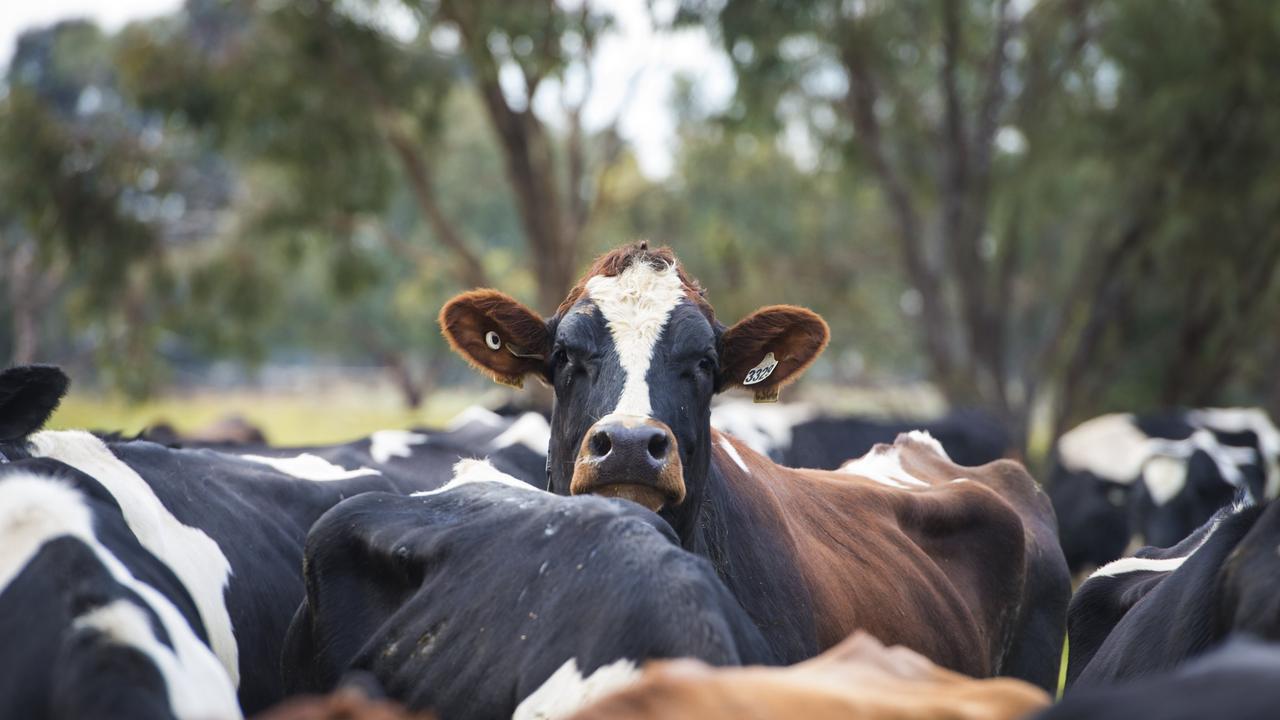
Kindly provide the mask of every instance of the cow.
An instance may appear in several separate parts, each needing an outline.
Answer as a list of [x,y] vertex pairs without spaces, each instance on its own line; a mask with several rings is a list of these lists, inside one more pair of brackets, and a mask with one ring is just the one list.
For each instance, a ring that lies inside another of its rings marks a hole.
[[326,513],[311,529],[306,548],[306,597],[291,624],[282,661],[291,692],[325,692],[349,672],[369,672],[391,696],[415,709],[435,711],[443,717],[539,717],[562,714],[567,702],[577,703],[633,677],[638,663],[651,658],[696,657],[716,665],[774,661],[758,630],[721,583],[707,561],[682,549],[670,527],[654,514],[632,503],[596,497],[561,497],[519,482],[483,461],[462,460],[446,487],[410,496],[371,493],[347,500]]
[[1280,703],[1280,647],[1242,636],[1236,637],[1214,650],[1175,668],[1123,683],[1090,688],[1069,694],[1063,701],[1035,716],[1035,720],[1126,720],[1137,717],[1151,717],[1166,720],[1201,720],[1205,718],[1230,718],[1234,720],[1266,720],[1275,716]]
[[1232,635],[1244,633],[1271,641],[1280,640],[1280,560],[1275,550],[1280,544],[1280,503],[1257,505],[1244,500],[1219,511],[1211,520],[1172,548],[1143,548],[1133,557],[1119,559],[1099,569],[1081,586],[1070,604],[1068,625],[1070,648],[1066,677],[1069,689],[1095,687],[1167,671],[1223,642]]
[[125,522],[141,546],[168,567],[194,603],[210,647],[235,687],[244,710],[252,714],[282,698],[283,686],[278,660],[289,623],[303,597],[302,560],[306,532],[318,517],[341,500],[367,491],[410,492],[437,486],[365,467],[344,467],[307,453],[292,458],[230,454],[207,449],[174,449],[144,441],[107,441],[82,431],[39,431],[66,391],[67,377],[54,366],[26,366],[0,372],[0,462],[15,463],[35,458],[55,460],[77,470],[103,487],[119,507]]
[[947,718],[979,720],[1016,720],[1050,704],[1047,692],[1022,681],[1005,678],[979,680],[939,668],[919,654],[902,647],[886,647],[868,634],[859,632],[817,657],[786,668],[713,668],[694,660],[655,662],[646,667],[639,681],[606,697],[570,716],[574,720],[646,720],[653,717],[675,720],[735,720],[746,716],[759,720],[842,720],[846,718]]
[[847,460],[862,456],[877,443],[891,443],[899,434],[913,430],[924,430],[940,442],[947,453],[957,464],[969,466],[985,464],[1006,456],[1009,451],[1009,437],[1006,429],[994,418],[978,410],[958,410],[935,420],[877,419],[824,414],[813,406],[802,403],[763,406],[741,401],[713,404],[711,419],[712,427],[736,436],[757,452],[783,465],[798,468],[835,469]]
[[381,687],[375,681],[365,676],[356,675],[345,679],[337,690],[325,695],[295,696],[264,712],[254,716],[252,720],[437,720],[434,714],[407,711],[402,704],[386,699]]
[[142,545],[127,524],[120,504],[102,485],[72,467],[47,459],[14,459],[0,464],[0,634],[6,639],[0,650],[0,717],[39,720],[46,718],[240,718],[235,688],[223,666],[208,646],[208,631],[189,592],[170,568]]
[[920,652],[944,667],[977,676],[1006,673],[1048,687],[1055,681],[1069,584],[1050,503],[1019,463],[1005,460],[974,468],[957,466],[928,435],[901,435],[893,445],[875,446],[857,472],[785,469],[710,426],[711,397],[736,386],[752,390],[758,400],[770,401],[816,359],[828,341],[828,326],[815,312],[794,306],[766,306],[728,328],[718,321],[700,286],[681,268],[671,250],[637,243],[601,255],[549,320],[494,289],[463,292],[443,306],[439,320],[449,345],[482,373],[516,387],[532,376],[554,387],[548,466],[550,490],[561,495],[595,494],[629,499],[655,511],[672,526],[683,547],[708,559],[784,663],[809,659],[859,629]]
[[1094,418],[1065,433],[1057,442],[1050,493],[1058,516],[1064,553],[1073,572],[1084,573],[1122,556],[1127,548],[1146,544],[1164,546],[1175,544],[1242,492],[1257,499],[1273,497],[1277,482],[1270,479],[1263,443],[1256,432],[1237,429],[1245,424],[1234,412],[1216,411],[1180,411],[1139,415],[1117,413]]

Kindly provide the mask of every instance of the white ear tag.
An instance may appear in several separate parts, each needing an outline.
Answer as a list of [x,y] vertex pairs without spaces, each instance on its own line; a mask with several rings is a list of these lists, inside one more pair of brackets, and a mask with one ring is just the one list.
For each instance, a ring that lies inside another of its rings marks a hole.
[[488,331],[485,336],[486,345],[492,350],[498,350],[501,348],[502,344],[500,337],[495,331]]
[[771,351],[765,357],[759,364],[747,372],[742,384],[746,386],[757,384],[767,379],[776,368],[778,363]]

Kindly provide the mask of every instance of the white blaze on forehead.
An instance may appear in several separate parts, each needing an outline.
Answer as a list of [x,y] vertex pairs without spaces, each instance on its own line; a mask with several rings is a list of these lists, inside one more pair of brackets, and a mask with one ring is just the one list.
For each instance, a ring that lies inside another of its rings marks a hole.
[[640,673],[632,660],[620,659],[599,668],[587,677],[583,677],[575,659],[569,659],[536,690],[522,701],[513,714],[513,720],[555,720],[566,717],[593,701],[631,685],[639,678]]
[[1059,461],[1067,471],[1089,472],[1101,478],[1123,484],[1132,483],[1139,475],[1143,465],[1151,453],[1148,442],[1149,438],[1137,428],[1132,414],[1110,414],[1094,418],[1079,425],[1060,437],[1057,444]]
[[585,287],[587,296],[592,300],[607,322],[625,378],[623,389],[614,414],[651,416],[652,410],[646,377],[650,366],[655,346],[673,310],[685,296],[685,290],[674,263],[662,269],[655,269],[647,261],[636,261],[616,277],[597,275],[588,280]]
[[862,457],[847,461],[838,468],[838,472],[863,477],[886,486],[904,489],[930,487],[928,483],[907,472],[902,466],[899,446],[879,444]]
[[303,453],[294,457],[273,457],[253,455],[240,455],[242,459],[265,465],[300,479],[323,482],[345,480],[363,476],[381,475],[380,470],[364,467],[348,470],[313,454]]
[[506,430],[491,442],[492,448],[496,450],[516,445],[522,445],[545,457],[548,451],[550,436],[550,425],[542,414],[535,412],[526,412]]
[[406,458],[412,456],[412,446],[426,443],[429,437],[425,434],[402,430],[383,430],[374,432],[370,437],[370,454],[373,460],[378,463],[386,463],[393,457],[402,457]]
[[0,590],[6,587],[46,543],[60,537],[73,537],[93,552],[117,583],[137,594],[156,614],[174,646],[170,648],[157,641],[145,614],[131,602],[120,600],[92,610],[76,620],[75,627],[96,629],[118,643],[136,647],[153,661],[166,682],[171,707],[179,718],[241,718],[232,678],[217,657],[200,641],[186,619],[167,597],[138,579],[94,534],[92,513],[82,493],[60,481],[33,475],[16,475],[0,482]]
[[453,470],[453,476],[448,483],[436,489],[412,493],[413,497],[428,496],[443,493],[461,486],[473,483],[486,482],[493,482],[532,492],[545,492],[498,470],[488,460],[468,459],[462,459],[455,464]]
[[100,439],[83,431],[45,431],[31,436],[32,456],[56,459],[85,473],[103,485],[121,507],[125,520],[142,545],[170,568],[190,593],[205,624],[213,651],[222,662],[234,685],[239,685],[238,649],[224,595],[231,573],[230,563],[215,541],[200,529],[183,524],[165,507],[149,484],[132,468],[116,457]]

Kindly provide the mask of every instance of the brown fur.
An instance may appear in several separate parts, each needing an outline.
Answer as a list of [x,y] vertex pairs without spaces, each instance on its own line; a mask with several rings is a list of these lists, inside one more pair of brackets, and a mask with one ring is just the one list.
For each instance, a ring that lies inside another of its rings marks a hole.
[[254,717],[254,720],[434,720],[435,716],[428,713],[412,713],[396,702],[370,699],[357,689],[345,688],[324,696],[303,696],[292,698]]
[[816,658],[787,668],[713,668],[692,659],[648,664],[639,683],[604,698],[573,715],[574,720],[661,718],[700,720],[751,718],[758,720],[801,718],[819,720],[852,718],[901,719],[1013,720],[1050,704],[1046,692],[1021,681],[1009,679],[976,680],[941,668],[913,651],[902,647],[886,647],[870,635],[859,632]]
[[745,387],[755,392],[757,401],[776,400],[778,392],[782,387],[798,378],[824,350],[829,340],[830,332],[827,323],[817,314],[807,309],[789,305],[777,305],[759,309],[727,330],[722,337],[723,359],[721,374],[724,389],[740,386],[747,373],[771,352],[779,364],[765,381]]
[[[460,294],[448,302],[441,310],[439,320],[443,335],[453,349],[481,373],[500,383],[521,388],[525,376],[532,373],[542,375],[551,340],[545,322],[533,311],[509,296],[493,289],[479,289]],[[503,345],[497,350],[490,349],[484,339],[489,331],[497,332]]]
[[[757,513],[782,525],[793,543],[794,562],[801,568],[813,606],[819,647],[831,647],[854,631],[862,629],[889,643],[904,645],[953,670],[980,677],[995,673],[1006,651],[1007,634],[1022,596],[1026,555],[1022,520],[994,487],[1006,482],[998,463],[976,468],[961,468],[936,455],[930,447],[901,436],[896,443],[905,469],[931,486],[917,490],[889,487],[868,479],[841,472],[789,469],[776,464],[728,436],[715,432],[715,460],[733,494],[756,507]],[[723,439],[732,443],[750,472],[743,472],[720,447]],[[1020,483],[1035,485],[1023,470]],[[951,483],[955,478],[968,478],[969,482]]]

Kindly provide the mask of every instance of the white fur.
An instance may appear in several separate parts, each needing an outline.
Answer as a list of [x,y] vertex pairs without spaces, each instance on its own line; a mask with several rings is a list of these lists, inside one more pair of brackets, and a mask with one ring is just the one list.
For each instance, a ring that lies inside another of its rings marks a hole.
[[899,447],[881,444],[874,447],[862,457],[847,461],[838,468],[838,472],[859,476],[890,487],[905,489],[930,487],[928,483],[910,474],[902,467]]
[[234,682],[221,661],[199,639],[172,602],[152,587],[138,580],[94,535],[92,513],[80,492],[59,481],[34,475],[16,475],[0,483],[0,590],[9,585],[45,543],[60,537],[74,537],[89,548],[118,583],[134,592],[157,614],[174,647],[170,649],[157,641],[143,612],[130,602],[119,600],[86,613],[76,620],[75,627],[93,627],[103,632],[115,641],[136,647],[153,661],[165,680],[171,705],[179,718],[240,718],[241,714],[237,702]]
[[[1152,558],[1126,557],[1111,562],[1103,566],[1091,574],[1088,578],[1099,577],[1114,577],[1119,575],[1133,572],[1146,571],[1171,572],[1177,569],[1189,558],[1208,542],[1222,521],[1219,516],[1197,544],[1193,547],[1183,557],[1158,559]],[[1233,510],[1238,511],[1241,506],[1235,506]]]
[[1226,432],[1253,431],[1257,436],[1266,472],[1266,482],[1264,494],[1267,499],[1273,499],[1280,494],[1280,431],[1265,411],[1259,408],[1207,408],[1188,412],[1188,420],[1194,424]]
[[793,427],[816,416],[818,411],[812,406],[800,403],[760,404],[747,401],[732,400],[713,405],[710,424],[717,429],[731,434],[756,452],[767,456],[776,451],[781,451],[791,447]]
[[266,465],[297,478],[307,480],[323,482],[345,480],[363,476],[381,475],[380,470],[364,467],[348,470],[311,453],[303,453],[294,457],[275,457],[252,455],[241,455],[240,457],[246,460]]
[[416,492],[411,496],[418,497],[440,494],[467,484],[481,482],[495,482],[531,492],[544,492],[498,470],[487,460],[481,460],[468,458],[459,460],[454,466],[453,475],[449,482],[442,486],[433,490]]
[[939,441],[935,438],[926,430],[911,430],[906,433],[909,439],[929,446],[937,455],[951,463],[951,459]]
[[116,457],[102,441],[88,433],[80,431],[44,431],[30,437],[33,456],[56,459],[85,473],[103,485],[121,506],[125,520],[142,545],[171,569],[191,594],[208,632],[211,647],[223,665],[235,686],[239,685],[238,649],[224,595],[231,573],[230,563],[215,541],[202,530],[183,524],[163,505],[154,491],[135,470]]
[[685,298],[685,291],[674,263],[659,271],[646,262],[635,262],[619,275],[611,277],[597,275],[587,281],[585,291],[607,322],[625,378],[623,389],[613,414],[647,417],[653,413],[646,376],[652,360],[653,351],[673,309]]
[[734,463],[738,465],[742,471],[749,474],[750,472],[747,466],[738,451],[727,437],[721,437],[719,441],[722,448]]
[[1178,495],[1185,486],[1187,474],[1187,464],[1185,460],[1162,456],[1158,456],[1150,459],[1143,469],[1143,481],[1153,502],[1158,506],[1162,506]]
[[425,443],[429,440],[427,435],[404,430],[396,430],[392,429],[377,431],[370,435],[370,454],[373,460],[379,464],[386,463],[393,457],[410,457],[413,451],[411,447]]
[[456,430],[473,423],[479,424],[488,427],[499,427],[504,424],[504,419],[496,413],[482,406],[474,405],[466,408],[455,416],[445,428],[450,431]]
[[550,425],[544,416],[536,412],[527,412],[522,415],[506,430],[491,442],[491,447],[496,450],[516,445],[522,445],[543,456],[547,455],[550,441]]
[[1080,424],[1060,437],[1057,446],[1059,460],[1065,469],[1078,472],[1085,471],[1104,479],[1123,484],[1130,484],[1139,476],[1143,465],[1150,455],[1148,444],[1149,438],[1136,427],[1132,414],[1110,414],[1097,417]]
[[583,678],[575,659],[569,659],[536,690],[521,702],[513,715],[513,720],[555,720],[566,717],[595,700],[631,685],[639,678],[640,672],[633,661],[621,659],[600,667],[587,678]]

